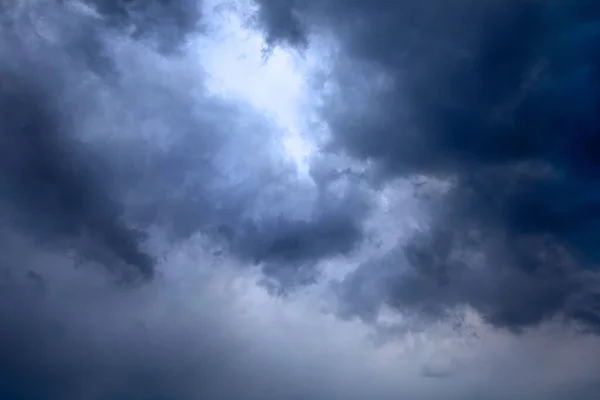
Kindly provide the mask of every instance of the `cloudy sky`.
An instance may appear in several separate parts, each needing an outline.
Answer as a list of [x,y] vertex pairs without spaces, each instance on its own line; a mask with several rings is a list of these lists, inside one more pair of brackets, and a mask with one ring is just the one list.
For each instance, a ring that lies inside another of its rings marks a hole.
[[146,0],[9,0],[0,5],[0,396],[9,400],[260,400],[600,399],[600,140],[600,6],[586,0]]

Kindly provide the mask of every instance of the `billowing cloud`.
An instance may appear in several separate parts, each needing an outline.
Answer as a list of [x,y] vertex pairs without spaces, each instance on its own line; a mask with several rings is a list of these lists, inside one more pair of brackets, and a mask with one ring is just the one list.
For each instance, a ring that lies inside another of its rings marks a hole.
[[434,217],[428,228],[403,247],[404,251],[391,253],[385,260],[363,266],[364,270],[387,268],[387,281],[366,283],[376,275],[365,271],[348,280],[349,286],[379,285],[379,301],[401,309],[443,315],[449,309],[466,304],[476,308],[496,325],[518,330],[558,315],[598,328],[598,309],[597,195],[598,87],[599,9],[588,2],[478,1],[442,1],[438,2],[292,1],[282,2],[261,0],[257,20],[272,42],[304,48],[311,36],[323,31],[337,39],[339,49],[333,75],[338,88],[328,94],[324,114],[332,128],[332,147],[376,165],[378,181],[401,177],[426,177],[446,180],[452,184],[432,210]]
[[[65,9],[72,14],[65,16],[52,8],[45,21],[34,20],[27,29],[17,30],[11,41],[19,67],[6,65],[3,99],[3,135],[6,167],[7,202],[29,220],[28,227],[39,234],[41,224],[48,225],[44,235],[55,241],[61,236],[89,236],[124,261],[150,273],[151,258],[140,250],[142,237],[136,231],[154,226],[164,230],[175,239],[185,238],[198,231],[208,232],[221,238],[225,246],[251,262],[283,261],[291,264],[338,252],[349,251],[362,235],[360,225],[366,200],[359,189],[335,190],[327,180],[318,183],[296,182],[294,166],[283,158],[274,125],[242,103],[229,104],[203,91],[202,65],[195,62],[192,54],[174,56],[169,59],[154,51],[153,45],[102,28],[94,33],[94,40],[105,49],[104,55],[112,67],[108,75],[88,68],[89,58],[82,56],[88,41],[80,42],[81,51],[69,52],[64,49],[79,39],[79,31],[71,28],[78,23],[66,19],[82,19],[81,24],[91,23],[93,10]],[[36,17],[41,11],[34,5],[18,13]]]
[[107,27],[120,30],[139,40],[147,40],[158,46],[159,50],[168,52],[178,48],[182,42],[186,40],[190,34],[201,29],[201,18],[202,2],[193,0],[163,0],[148,2],[140,1],[106,0],[88,0],[83,2],[103,17],[103,22]]
[[[588,328],[597,328],[597,276],[593,245],[593,157],[583,157],[593,142],[593,82],[582,65],[593,66],[594,28],[575,31],[584,17],[593,19],[593,8],[567,18],[527,2],[439,2],[426,8],[409,2],[307,1],[45,1],[32,0],[0,6],[0,322],[0,397],[10,399],[317,399],[529,399],[597,399],[598,336]],[[560,100],[579,76],[585,83],[566,108]],[[576,116],[575,133],[591,141],[583,142],[565,133]],[[507,44],[520,41],[515,54]],[[542,127],[550,139],[540,140]]]

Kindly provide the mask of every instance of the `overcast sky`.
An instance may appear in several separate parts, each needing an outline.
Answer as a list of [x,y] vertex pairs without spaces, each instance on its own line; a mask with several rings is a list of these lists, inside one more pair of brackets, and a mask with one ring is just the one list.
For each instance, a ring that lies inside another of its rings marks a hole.
[[348,0],[25,0],[0,4],[0,398],[10,400],[260,400],[600,399],[600,229],[600,7],[584,0],[408,0],[386,1]]

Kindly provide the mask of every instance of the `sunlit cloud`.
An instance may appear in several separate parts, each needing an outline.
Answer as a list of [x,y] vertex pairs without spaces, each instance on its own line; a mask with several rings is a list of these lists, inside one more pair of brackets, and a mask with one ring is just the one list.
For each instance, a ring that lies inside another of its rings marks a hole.
[[207,87],[210,92],[224,98],[245,102],[274,122],[281,130],[281,144],[287,155],[296,165],[301,175],[306,176],[309,166],[309,158],[315,150],[315,144],[311,142],[311,137],[316,137],[313,131],[316,127],[309,125],[316,112],[312,103],[308,78],[312,72],[307,58],[292,50],[279,47],[270,49],[262,36],[247,24],[247,16],[251,8],[250,3],[241,0],[235,6],[210,2],[205,5],[209,17],[208,34],[197,38],[193,41],[192,48],[198,55],[200,63],[207,74]]

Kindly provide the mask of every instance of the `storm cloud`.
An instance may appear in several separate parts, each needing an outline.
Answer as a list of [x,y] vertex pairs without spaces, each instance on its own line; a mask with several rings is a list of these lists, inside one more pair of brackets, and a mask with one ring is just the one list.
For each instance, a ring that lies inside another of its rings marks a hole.
[[[598,113],[599,9],[589,2],[479,1],[450,1],[436,2],[294,1],[282,2],[261,0],[257,20],[272,42],[302,48],[315,32],[329,32],[339,43],[338,62],[331,73],[338,89],[327,95],[323,114],[332,128],[331,147],[375,164],[377,181],[417,176],[448,180],[452,186],[435,205],[431,226],[378,265],[395,267],[393,282],[380,282],[378,303],[388,303],[400,309],[419,310],[441,315],[448,309],[467,304],[481,311],[493,324],[518,330],[558,315],[598,328],[597,237]],[[376,276],[367,272],[348,279],[351,288]],[[370,264],[363,269],[382,268]]]
[[[80,25],[100,26],[94,18],[113,18],[112,13],[97,15],[93,18],[79,10],[65,8],[71,15],[63,15],[52,7],[44,23],[35,19],[44,7],[30,5],[31,9],[18,10],[18,17],[27,14],[34,19],[30,26],[15,30],[9,25],[5,27],[12,34],[6,47],[18,66],[6,65],[3,89],[3,144],[7,204],[28,221],[19,225],[56,242],[62,236],[73,239],[87,236],[128,264],[134,265],[146,275],[151,274],[152,257],[141,250],[143,239],[142,231],[153,226],[165,229],[174,240],[183,239],[201,231],[222,239],[223,245],[251,262],[283,261],[288,264],[310,260],[332,253],[349,251],[362,236],[360,222],[365,213],[367,201],[360,189],[351,188],[343,194],[330,188],[331,182],[322,181],[318,185],[295,183],[294,167],[278,156],[274,125],[242,105],[231,105],[203,93],[200,65],[196,71],[185,64],[191,59],[173,55],[171,60],[152,52],[153,44],[100,28],[91,33],[111,66],[111,73],[88,68],[87,42],[78,43],[80,30],[72,28],[81,19]],[[164,75],[160,67],[181,74],[181,78]],[[63,51],[74,42],[82,46],[81,51]],[[303,193],[303,204],[295,205],[298,193]],[[54,36],[43,37],[43,28],[53,31]],[[160,28],[151,30],[160,35]]]
[[595,244],[597,106],[598,7],[524,1],[377,2],[346,0],[171,1],[31,0],[0,5],[0,397],[10,399],[305,399],[530,399],[598,398],[600,285]]

